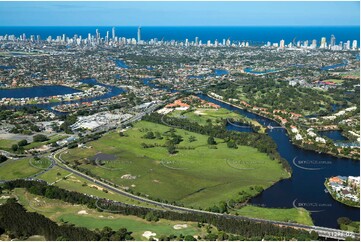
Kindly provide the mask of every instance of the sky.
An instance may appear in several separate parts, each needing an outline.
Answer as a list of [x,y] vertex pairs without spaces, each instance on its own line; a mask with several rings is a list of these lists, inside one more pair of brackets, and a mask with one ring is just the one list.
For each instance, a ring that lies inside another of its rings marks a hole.
[[140,26],[256,26],[359,26],[360,20],[360,5],[359,1],[347,2],[324,1],[320,2],[293,2],[287,1],[285,2],[0,2],[0,26]]

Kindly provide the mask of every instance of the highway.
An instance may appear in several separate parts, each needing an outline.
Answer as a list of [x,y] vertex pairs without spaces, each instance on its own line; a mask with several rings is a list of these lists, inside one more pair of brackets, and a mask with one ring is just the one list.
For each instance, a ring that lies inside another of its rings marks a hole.
[[[331,239],[341,240],[345,240],[347,237],[358,238],[360,237],[358,233],[350,232],[337,229],[315,226],[311,226],[294,223],[277,221],[262,219],[239,216],[226,214],[216,213],[200,210],[177,206],[159,202],[135,195],[119,189],[113,186],[96,179],[78,171],[66,165],[64,161],[60,157],[61,152],[67,151],[67,147],[54,153],[51,159],[52,159],[53,164],[56,163],[56,165],[85,179],[96,184],[105,188],[113,192],[133,199],[139,201],[147,203],[163,208],[171,209],[171,210],[183,212],[203,214],[210,214],[216,216],[220,216],[228,218],[233,218],[241,220],[246,220],[256,222],[260,222],[269,223],[277,226],[286,227],[305,230],[309,232],[313,231],[317,232],[320,237]],[[56,157],[57,154],[59,158]]]

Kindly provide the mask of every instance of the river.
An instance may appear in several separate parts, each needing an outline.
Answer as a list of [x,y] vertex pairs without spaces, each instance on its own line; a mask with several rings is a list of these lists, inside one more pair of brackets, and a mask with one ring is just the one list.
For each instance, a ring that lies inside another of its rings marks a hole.
[[[292,167],[293,173],[291,179],[282,180],[252,199],[250,203],[254,205],[273,208],[283,208],[302,207],[310,211],[315,225],[336,228],[338,227],[337,220],[340,217],[348,217],[353,220],[360,221],[359,209],[350,207],[342,204],[334,200],[329,194],[325,192],[324,182],[327,177],[339,175],[354,176],[359,176],[359,161],[342,158],[338,158],[328,155],[302,149],[292,144],[285,129],[274,129],[267,132],[270,137],[276,142],[280,155],[287,160]],[[277,123],[271,120],[249,112],[221,102],[205,95],[197,95],[202,99],[217,104],[226,109],[237,112],[249,118],[254,119],[264,125],[280,126]],[[243,131],[236,127],[232,127],[232,130]]]

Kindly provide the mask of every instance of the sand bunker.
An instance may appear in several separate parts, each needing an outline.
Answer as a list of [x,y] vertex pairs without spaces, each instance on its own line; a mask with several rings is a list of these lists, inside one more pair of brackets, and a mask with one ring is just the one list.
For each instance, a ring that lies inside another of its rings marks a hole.
[[174,229],[178,230],[189,227],[186,225],[188,224],[177,224],[173,226]]
[[141,235],[144,237],[148,239],[150,239],[150,237],[152,237],[156,236],[156,233],[154,233],[150,231],[146,231]]
[[199,115],[203,115],[207,114],[201,111],[197,110],[193,112],[196,114]]
[[121,179],[136,179],[136,176],[132,176],[131,174],[126,174],[122,176],[121,175]]
[[80,214],[87,214],[89,213],[85,210],[81,210],[77,213]]

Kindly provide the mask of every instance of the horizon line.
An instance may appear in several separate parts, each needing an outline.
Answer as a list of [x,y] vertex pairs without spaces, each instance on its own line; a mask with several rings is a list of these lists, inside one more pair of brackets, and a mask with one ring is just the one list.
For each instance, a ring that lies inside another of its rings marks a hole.
[[147,27],[359,27],[360,29],[360,25],[0,25],[0,27],[140,27],[138,26]]

